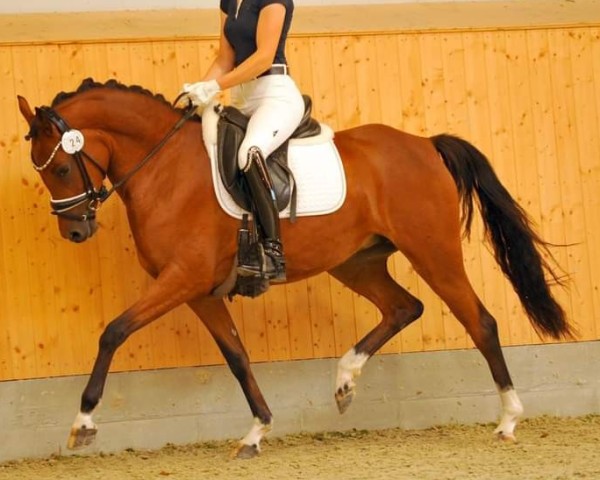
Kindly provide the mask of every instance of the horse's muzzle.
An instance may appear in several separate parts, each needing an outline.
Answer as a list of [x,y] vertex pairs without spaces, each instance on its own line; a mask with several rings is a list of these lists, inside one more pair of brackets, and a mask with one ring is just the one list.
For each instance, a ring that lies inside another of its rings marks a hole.
[[94,235],[98,227],[95,219],[87,219],[89,220],[82,221],[68,222],[68,224],[64,225],[64,228],[60,228],[61,234],[63,237],[75,243],[81,243]]

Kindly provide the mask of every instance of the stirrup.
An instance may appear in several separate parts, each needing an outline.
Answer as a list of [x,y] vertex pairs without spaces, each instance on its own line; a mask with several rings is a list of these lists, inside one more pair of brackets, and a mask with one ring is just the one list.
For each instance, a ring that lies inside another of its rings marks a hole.
[[259,243],[255,244],[257,248],[253,250],[252,254],[238,258],[237,274],[241,276],[254,276],[264,278],[274,283],[285,282],[286,278],[285,259],[281,250],[281,244],[266,241],[266,247]]

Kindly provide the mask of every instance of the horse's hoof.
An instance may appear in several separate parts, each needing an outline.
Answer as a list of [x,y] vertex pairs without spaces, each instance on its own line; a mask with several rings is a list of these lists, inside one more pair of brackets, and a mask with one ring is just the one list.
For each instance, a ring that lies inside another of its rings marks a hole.
[[498,440],[508,443],[517,443],[517,440],[514,434],[515,433],[507,433],[500,431],[501,432],[496,432],[496,436]]
[[258,447],[256,444],[250,445],[244,444],[240,444],[234,452],[234,458],[241,459],[250,459],[258,456],[260,452]]
[[97,428],[91,428],[81,427],[76,429],[75,428],[71,429],[70,435],[68,440],[67,447],[72,450],[82,448],[88,446],[94,442],[97,432]]
[[351,404],[355,394],[355,391],[353,387],[345,384],[343,388],[341,387],[336,391],[335,396],[336,401],[338,408],[339,413],[343,414]]

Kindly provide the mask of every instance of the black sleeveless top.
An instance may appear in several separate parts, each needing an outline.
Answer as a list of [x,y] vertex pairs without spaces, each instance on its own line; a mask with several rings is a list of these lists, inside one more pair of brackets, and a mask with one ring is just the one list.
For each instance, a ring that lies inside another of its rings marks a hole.
[[239,65],[257,50],[256,39],[257,26],[259,14],[262,8],[275,3],[284,5],[286,11],[283,28],[279,41],[275,57],[272,63],[277,64],[287,64],[285,56],[285,45],[292,18],[294,6],[293,0],[241,0],[241,4],[236,15],[237,4],[237,0],[220,0],[220,8],[227,16],[224,28],[224,32],[227,39],[234,49],[235,55],[235,66]]

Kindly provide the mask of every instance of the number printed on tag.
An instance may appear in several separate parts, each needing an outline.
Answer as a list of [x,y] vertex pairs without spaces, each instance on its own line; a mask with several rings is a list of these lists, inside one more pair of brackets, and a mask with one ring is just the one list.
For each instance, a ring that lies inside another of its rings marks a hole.
[[65,152],[69,154],[73,154],[82,150],[84,145],[84,137],[82,133],[77,130],[73,129],[64,133],[62,137],[61,144],[62,148]]

